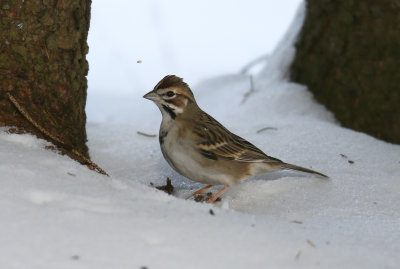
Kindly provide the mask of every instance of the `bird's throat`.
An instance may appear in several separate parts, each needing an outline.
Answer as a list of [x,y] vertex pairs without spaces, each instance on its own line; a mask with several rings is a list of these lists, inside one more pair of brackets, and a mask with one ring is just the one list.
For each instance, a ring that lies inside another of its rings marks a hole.
[[174,109],[165,105],[162,105],[162,109],[167,113],[168,113],[172,120],[173,118],[173,121],[176,117],[176,114]]

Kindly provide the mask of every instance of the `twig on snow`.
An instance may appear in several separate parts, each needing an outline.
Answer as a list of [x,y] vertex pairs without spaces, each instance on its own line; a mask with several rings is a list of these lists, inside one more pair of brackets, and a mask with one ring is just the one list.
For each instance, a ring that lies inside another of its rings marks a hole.
[[265,127],[257,131],[256,132],[256,133],[260,133],[267,130],[279,130],[277,128],[273,127]]
[[65,143],[60,139],[49,132],[36,122],[30,115],[19,103],[11,94],[7,92],[6,94],[11,103],[12,103],[25,119],[29,122],[36,128],[44,135],[48,138],[58,147],[71,154],[75,156],[76,160],[80,162],[81,164],[85,165],[90,169],[95,171],[101,174],[108,175],[104,170],[85,156]]
[[243,104],[251,94],[255,91],[254,82],[253,75],[249,75],[250,81],[250,90],[245,93],[242,100],[241,104]]
[[155,134],[148,134],[143,132],[137,131],[137,134],[147,137],[152,137],[153,138],[158,136]]

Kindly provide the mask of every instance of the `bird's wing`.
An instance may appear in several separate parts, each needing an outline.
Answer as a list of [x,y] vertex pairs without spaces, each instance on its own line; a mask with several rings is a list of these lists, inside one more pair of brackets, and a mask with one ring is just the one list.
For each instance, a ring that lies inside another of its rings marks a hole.
[[267,155],[255,146],[246,140],[232,133],[221,124],[206,113],[201,117],[201,121],[193,127],[193,133],[196,137],[196,146],[199,152],[206,157],[215,160],[219,158],[229,160],[243,162],[281,162],[280,160]]

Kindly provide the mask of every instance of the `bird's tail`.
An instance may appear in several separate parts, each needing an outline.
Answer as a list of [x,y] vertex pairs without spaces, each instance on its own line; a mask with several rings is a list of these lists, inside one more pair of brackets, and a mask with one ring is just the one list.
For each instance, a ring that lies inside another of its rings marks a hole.
[[286,163],[283,163],[281,168],[284,169],[296,170],[299,171],[307,173],[314,174],[318,175],[322,177],[329,178],[328,176],[313,170],[309,169],[294,165]]

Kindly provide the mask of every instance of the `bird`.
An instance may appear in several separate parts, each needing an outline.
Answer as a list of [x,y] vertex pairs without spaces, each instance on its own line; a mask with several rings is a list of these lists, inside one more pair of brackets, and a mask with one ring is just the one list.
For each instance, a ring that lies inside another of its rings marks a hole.
[[256,175],[284,169],[295,170],[327,178],[329,177],[316,171],[284,162],[276,158],[267,155],[253,144],[231,132],[211,116],[205,112],[198,106],[193,93],[188,84],[181,78],[174,75],[166,75],[153,89],[142,97],[154,102],[161,111],[162,117],[159,133],[159,141],[162,154],[169,165],[178,173],[189,179],[206,184],[206,186],[194,192],[189,198],[200,194],[215,185],[220,185],[224,186],[219,192],[205,202],[213,203],[227,190],[233,185]]

